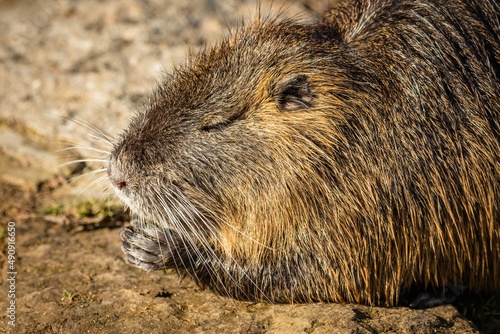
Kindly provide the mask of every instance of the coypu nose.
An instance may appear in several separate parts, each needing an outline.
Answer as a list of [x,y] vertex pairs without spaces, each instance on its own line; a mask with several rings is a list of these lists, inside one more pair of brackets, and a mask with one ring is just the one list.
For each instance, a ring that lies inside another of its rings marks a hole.
[[128,184],[124,181],[116,180],[112,181],[115,183],[116,187],[120,190],[126,187],[127,185]]
[[126,188],[127,187],[127,183],[125,179],[112,173],[110,173],[109,178],[112,183],[118,190],[122,190]]
[[116,167],[111,163],[108,169],[108,176],[111,182],[118,190],[122,190],[127,188],[127,181],[124,175],[118,171]]

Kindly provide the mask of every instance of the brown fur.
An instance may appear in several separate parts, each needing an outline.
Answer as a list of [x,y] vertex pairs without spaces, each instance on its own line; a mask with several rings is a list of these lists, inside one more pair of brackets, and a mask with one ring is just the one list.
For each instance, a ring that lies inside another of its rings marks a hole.
[[390,0],[366,1],[345,1],[313,26],[286,20],[255,21],[210,50],[200,53],[160,86],[143,112],[138,114],[116,144],[110,158],[109,173],[119,195],[142,220],[121,234],[129,261],[146,270],[172,267],[188,273],[200,284],[236,298],[282,302],[326,301],[394,305],[402,292],[413,286],[442,288],[448,283],[467,286],[475,292],[498,292],[500,287],[500,77],[499,6],[493,1]]

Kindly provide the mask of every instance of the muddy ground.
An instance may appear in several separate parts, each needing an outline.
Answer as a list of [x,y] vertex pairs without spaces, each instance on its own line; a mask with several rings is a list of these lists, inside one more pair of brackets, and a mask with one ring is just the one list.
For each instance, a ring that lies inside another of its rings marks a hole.
[[[200,290],[187,278],[181,279],[173,273],[158,272],[146,273],[124,263],[119,244],[119,227],[128,223],[129,217],[118,204],[106,196],[105,180],[94,183],[103,173],[77,178],[101,167],[98,163],[60,165],[65,162],[96,154],[83,148],[63,150],[72,146],[98,148],[101,143],[81,121],[96,125],[113,136],[118,134],[134,111],[142,105],[163,71],[170,71],[174,64],[180,64],[188,53],[220,38],[245,18],[252,18],[257,7],[255,0],[216,1],[212,0],[169,1],[153,0],[105,1],[38,0],[0,0],[0,310],[0,333],[260,333],[475,333],[479,324],[485,332],[495,333],[499,313],[496,301],[491,299],[463,307],[446,306],[425,310],[413,310],[402,307],[388,309],[355,305],[322,304],[300,305],[272,305],[237,301]],[[305,20],[311,20],[324,5],[313,1],[302,1],[284,5],[286,16],[299,15]],[[262,10],[267,11],[270,3],[262,1]],[[11,302],[15,302],[15,311],[7,311]],[[280,2],[274,1],[273,9],[281,8]],[[467,318],[461,313],[466,308]]]

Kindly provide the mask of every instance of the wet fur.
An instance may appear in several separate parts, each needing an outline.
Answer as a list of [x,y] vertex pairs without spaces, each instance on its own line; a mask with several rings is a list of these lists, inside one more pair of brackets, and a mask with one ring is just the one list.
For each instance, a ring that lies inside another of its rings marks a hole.
[[160,85],[143,112],[139,113],[117,141],[111,155],[108,172],[113,183],[124,182],[117,193],[141,220],[121,233],[128,261],[146,270],[173,268],[190,275],[201,285],[235,298],[276,302],[300,302],[323,301],[394,305],[401,294],[412,286],[441,288],[450,282],[478,292],[499,292],[500,276],[500,78],[499,5],[494,1],[345,1],[316,24],[308,26],[290,20],[258,20],[238,30],[217,46],[196,56]]

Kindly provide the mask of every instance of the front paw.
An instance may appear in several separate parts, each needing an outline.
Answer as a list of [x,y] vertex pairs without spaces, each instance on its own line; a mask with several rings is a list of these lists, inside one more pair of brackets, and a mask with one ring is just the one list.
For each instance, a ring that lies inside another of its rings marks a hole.
[[121,228],[120,237],[122,241],[121,246],[122,251],[125,253],[125,261],[143,270],[150,271],[166,268],[166,264],[172,253],[169,245],[166,239],[166,235],[157,231],[156,236],[150,234],[146,234],[143,230],[133,226],[129,226]]

